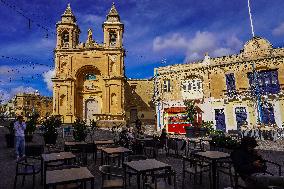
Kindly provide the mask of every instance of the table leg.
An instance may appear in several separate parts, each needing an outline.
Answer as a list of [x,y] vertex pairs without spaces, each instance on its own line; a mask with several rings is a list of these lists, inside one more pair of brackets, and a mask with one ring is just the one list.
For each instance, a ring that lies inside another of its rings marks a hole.
[[43,176],[44,186],[46,183],[46,162],[44,162],[43,165]]
[[124,179],[124,184],[123,182],[124,186],[124,189],[126,189],[126,181],[127,183],[126,178],[126,174],[127,176],[126,171],[126,165],[123,164],[124,176],[123,181]]
[[43,159],[41,157],[41,186],[43,183],[43,167],[44,169],[43,163]]
[[101,165],[103,165],[103,150],[101,150]]
[[212,184],[213,184],[212,188],[215,189],[216,189],[216,185],[217,181],[216,183],[217,174],[216,165],[216,161],[214,160],[212,160]]
[[138,171],[137,176],[137,189],[140,189],[140,177],[141,175]]
[[91,181],[91,189],[94,189],[94,178],[92,178]]

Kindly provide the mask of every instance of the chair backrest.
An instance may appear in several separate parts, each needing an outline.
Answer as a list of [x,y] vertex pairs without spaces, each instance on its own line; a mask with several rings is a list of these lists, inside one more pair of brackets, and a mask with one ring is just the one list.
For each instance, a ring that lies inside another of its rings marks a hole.
[[[176,174],[174,170],[168,170],[164,172],[155,172],[150,175],[152,176],[154,183],[155,189],[158,189],[158,182],[162,180],[165,181],[169,181],[166,183],[171,184],[172,180],[173,180],[173,185],[174,189],[177,189],[177,187]],[[170,185],[168,185],[167,188],[170,188]]]
[[99,171],[103,174],[101,175],[106,175],[116,177],[123,177],[124,173],[123,175],[123,169],[124,168],[115,166],[107,165],[103,165],[99,167]]
[[147,158],[147,156],[141,155],[129,155],[128,158],[129,163],[131,161],[133,161],[146,160]]
[[44,151],[44,146],[42,145],[27,145],[25,148],[26,157],[27,156],[37,157],[41,156],[41,155]]

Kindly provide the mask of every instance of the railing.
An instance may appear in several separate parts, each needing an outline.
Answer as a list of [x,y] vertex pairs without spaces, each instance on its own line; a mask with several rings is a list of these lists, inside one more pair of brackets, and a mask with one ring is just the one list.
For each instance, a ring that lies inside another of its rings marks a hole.
[[240,90],[234,90],[230,91],[226,90],[222,91],[224,92],[225,100],[229,100],[230,101],[243,99],[247,98],[245,99],[251,99],[255,96],[252,93],[252,91],[247,89],[242,89]]
[[119,115],[103,114],[93,114],[93,119],[98,120],[108,120],[112,121],[117,120],[124,120],[124,116],[123,115]]

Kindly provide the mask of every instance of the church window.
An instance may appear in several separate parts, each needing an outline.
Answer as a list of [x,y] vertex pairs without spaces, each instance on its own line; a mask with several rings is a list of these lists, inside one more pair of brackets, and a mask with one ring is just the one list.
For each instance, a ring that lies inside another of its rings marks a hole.
[[85,78],[87,80],[96,80],[97,79],[95,74],[87,74]]
[[110,46],[115,46],[116,45],[117,37],[116,33],[114,32],[110,32],[110,37],[109,35],[110,41]]

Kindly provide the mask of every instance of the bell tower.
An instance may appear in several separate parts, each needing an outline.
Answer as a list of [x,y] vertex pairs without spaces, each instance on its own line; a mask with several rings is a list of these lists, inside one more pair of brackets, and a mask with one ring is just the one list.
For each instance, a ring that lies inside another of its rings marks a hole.
[[122,48],[123,44],[122,43],[124,28],[123,22],[122,24],[120,21],[120,17],[115,7],[115,4],[113,3],[111,8],[107,16],[106,20],[103,25],[104,39],[104,46],[107,48]]
[[77,47],[79,43],[79,38],[80,30],[76,23],[76,19],[71,9],[70,5],[69,3],[65,11],[61,17],[61,21],[59,21],[56,25],[57,35],[57,39],[56,50],[65,49],[72,49],[77,48]]

